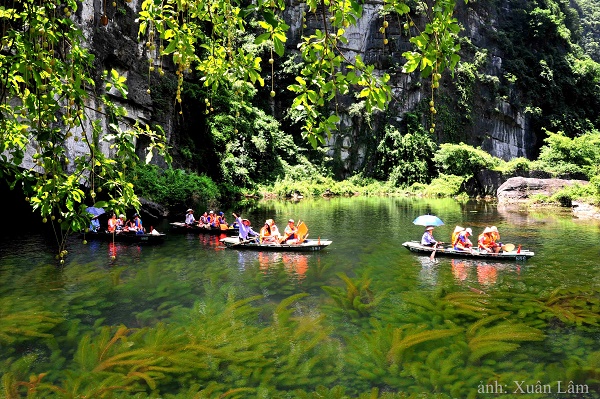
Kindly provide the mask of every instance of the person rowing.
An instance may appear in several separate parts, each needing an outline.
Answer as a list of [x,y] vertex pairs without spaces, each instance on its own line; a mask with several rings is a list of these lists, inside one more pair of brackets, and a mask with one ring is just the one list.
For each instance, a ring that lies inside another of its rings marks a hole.
[[434,239],[433,234],[434,226],[427,226],[423,235],[421,239],[421,245],[426,246],[433,247],[437,247],[440,243],[436,240]]
[[186,213],[185,224],[189,227],[193,226],[196,222],[193,209],[189,208],[191,209],[187,209]]

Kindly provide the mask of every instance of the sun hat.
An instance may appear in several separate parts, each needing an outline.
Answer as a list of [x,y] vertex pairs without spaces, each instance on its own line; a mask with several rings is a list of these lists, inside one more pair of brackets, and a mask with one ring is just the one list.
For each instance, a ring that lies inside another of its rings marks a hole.
[[466,233],[469,233],[467,234],[472,235],[472,230],[471,228],[467,228],[465,229]]
[[490,227],[486,227],[483,232],[483,234],[485,234],[493,232],[493,231]]
[[124,214],[120,214],[119,217],[119,218],[123,218],[126,216]]
[[268,219],[265,221],[265,225],[266,224],[270,226],[272,226],[274,223],[273,219]]
[[249,219],[242,219],[243,224],[244,222],[248,222],[248,225],[251,225],[251,223]]
[[194,212],[193,209],[187,209],[186,213],[187,211],[187,213],[192,212],[193,213]]
[[454,230],[454,233],[456,233],[464,230],[464,228],[460,226],[457,225]]
[[293,219],[289,219],[288,222],[289,223],[294,223],[294,220]]
[[212,210],[208,213],[210,214],[213,214],[214,212]]
[[492,232],[498,232],[498,230],[496,226],[493,226],[490,228]]
[[429,230],[433,230],[434,228],[434,226],[427,226],[425,230],[428,231]]

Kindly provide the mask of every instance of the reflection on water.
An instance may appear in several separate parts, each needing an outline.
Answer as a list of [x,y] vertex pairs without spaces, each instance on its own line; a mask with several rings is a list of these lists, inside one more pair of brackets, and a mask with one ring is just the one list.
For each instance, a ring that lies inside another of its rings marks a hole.
[[285,252],[238,250],[238,267],[240,271],[251,269],[257,264],[260,271],[265,275],[271,275],[277,273],[281,269],[285,270],[291,279],[299,283],[304,279],[309,268],[309,259],[317,260],[319,255],[314,253],[304,254],[306,253]]
[[512,262],[490,262],[477,260],[457,259],[451,259],[451,265],[452,273],[457,283],[472,283],[476,282],[483,287],[492,286],[498,283],[500,278],[509,277],[518,280],[521,270],[522,265]]

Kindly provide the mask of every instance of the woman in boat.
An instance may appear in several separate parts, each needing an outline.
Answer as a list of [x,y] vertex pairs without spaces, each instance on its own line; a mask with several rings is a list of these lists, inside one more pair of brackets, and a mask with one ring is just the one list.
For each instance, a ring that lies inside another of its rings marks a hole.
[[124,214],[120,214],[119,217],[116,222],[116,228],[117,232],[124,231],[126,231],[126,225],[125,216]]
[[472,235],[472,228],[466,228],[458,233],[455,242],[453,242],[453,247],[455,250],[472,252],[472,243],[468,237]]
[[260,239],[261,243],[279,243],[279,237],[280,235],[277,227],[273,219],[267,219],[264,225],[260,231]]
[[209,228],[214,228],[218,227],[218,223],[217,214],[216,216],[212,210],[210,212],[209,210],[208,220]]
[[434,227],[435,226],[427,226],[423,235],[421,239],[421,245],[426,246],[432,247],[436,247],[438,245],[438,241],[435,240],[432,233],[433,233]]
[[134,214],[134,218],[133,223],[136,229],[136,234],[144,234],[145,232],[144,228],[143,227],[142,221],[138,213]]
[[450,242],[452,246],[454,246],[454,242],[455,243],[459,233],[464,230],[464,228],[460,226],[457,225],[452,233]]
[[235,213],[232,214],[236,221],[239,227],[239,234],[238,236],[240,241],[247,241],[251,237],[255,239],[260,235],[251,228],[251,222],[247,219],[243,219]]
[[116,231],[117,225],[117,221],[116,214],[114,213],[112,213],[112,215],[110,219],[108,221],[108,226],[107,228],[108,232],[113,233]]
[[204,228],[209,228],[210,226],[209,217],[207,212],[205,211],[200,217],[198,222],[198,226]]
[[499,251],[499,247],[496,245],[492,235],[492,231],[490,227],[486,227],[482,233],[478,237],[478,247],[480,251],[484,251],[488,253],[496,253]]
[[186,214],[185,224],[188,226],[192,226],[194,225],[196,221],[194,216],[193,213],[194,213],[193,209],[187,209]]
[[503,245],[501,241],[500,240],[500,235],[498,230],[496,226],[492,226],[491,228],[492,232],[491,234],[493,238],[494,242],[498,247],[500,249],[501,249]]
[[221,226],[222,225],[226,225],[224,226],[228,227],[228,224],[225,217],[223,212],[221,211],[220,211],[217,218],[217,224],[220,228]]
[[94,216],[91,220],[89,228],[91,232],[98,232],[100,229],[100,220],[99,222],[98,216]]

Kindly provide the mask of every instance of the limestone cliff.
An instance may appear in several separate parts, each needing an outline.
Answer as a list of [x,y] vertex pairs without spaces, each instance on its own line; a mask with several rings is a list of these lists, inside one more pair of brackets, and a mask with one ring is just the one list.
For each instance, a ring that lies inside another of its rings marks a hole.
[[[508,74],[504,66],[507,55],[497,44],[498,25],[503,13],[519,12],[509,1],[492,2],[459,3],[456,15],[463,25],[462,58],[474,70],[459,67],[454,76],[444,75],[440,89],[435,92],[436,108],[440,110],[433,120],[426,105],[432,97],[429,82],[414,74],[408,75],[400,73],[404,60],[401,54],[411,48],[397,20],[391,19],[387,34],[390,43],[384,45],[382,35],[379,30],[383,20],[378,13],[382,3],[371,1],[364,5],[364,13],[357,26],[350,26],[345,33],[349,41],[344,50],[348,56],[361,55],[367,63],[374,63],[383,72],[391,73],[394,97],[388,112],[366,116],[343,107],[339,110],[342,121],[339,130],[327,142],[330,152],[342,167],[339,174],[343,176],[368,166],[370,156],[386,124],[401,124],[406,112],[415,112],[422,115],[423,124],[429,129],[431,123],[436,122],[435,135],[438,141],[462,142],[481,147],[493,155],[506,160],[517,157],[534,157],[541,143],[537,129],[531,125],[521,89],[515,85],[498,84]],[[162,98],[157,98],[155,90],[147,93],[149,87],[158,88],[164,78],[148,71],[150,55],[143,44],[138,43],[136,18],[140,5],[137,0],[112,2],[95,0],[83,2],[77,16],[95,56],[98,74],[105,69],[115,68],[127,76],[130,90],[127,100],[121,100],[127,107],[132,117],[162,125],[176,150],[180,133],[186,129],[185,122],[178,119],[173,102],[165,101],[171,93],[164,93]],[[290,26],[290,39],[287,43],[287,54],[295,53],[303,31],[318,28],[321,20],[319,15],[307,15],[307,28],[302,28],[302,13],[307,5],[290,0],[284,15]],[[105,27],[101,22],[101,17],[105,13],[109,19]],[[286,104],[278,104],[271,109],[278,110],[284,109]],[[162,65],[168,72],[169,66]]]

